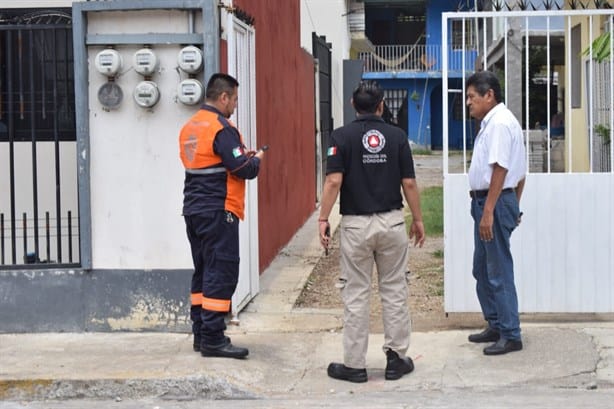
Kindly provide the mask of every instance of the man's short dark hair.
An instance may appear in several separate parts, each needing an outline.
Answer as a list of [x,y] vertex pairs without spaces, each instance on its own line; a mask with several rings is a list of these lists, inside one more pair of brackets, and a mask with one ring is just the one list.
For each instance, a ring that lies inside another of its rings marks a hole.
[[384,98],[384,93],[382,89],[376,81],[366,80],[368,81],[361,81],[353,93],[352,99],[353,101],[354,107],[359,114],[370,114],[375,113],[379,104]]
[[490,71],[478,71],[469,77],[466,82],[466,87],[473,86],[479,95],[483,96],[487,93],[489,89],[493,90],[496,102],[503,102],[502,93],[500,83],[496,75]]
[[208,100],[215,101],[225,92],[231,96],[239,85],[237,80],[231,76],[227,74],[223,73],[217,73],[212,75],[207,84],[206,93],[206,99]]

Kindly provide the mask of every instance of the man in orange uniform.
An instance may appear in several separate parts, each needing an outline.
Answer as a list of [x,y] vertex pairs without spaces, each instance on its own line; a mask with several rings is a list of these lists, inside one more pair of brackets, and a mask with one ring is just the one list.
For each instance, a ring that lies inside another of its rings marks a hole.
[[193,348],[203,356],[244,358],[249,354],[248,349],[234,346],[224,334],[226,327],[224,317],[231,309],[231,298],[237,286],[239,271],[239,220],[244,218],[245,179],[254,179],[258,174],[263,151],[247,151],[240,132],[228,118],[232,115],[237,105],[239,83],[230,75],[218,73],[212,76],[207,84],[205,105],[182,127],[179,139],[180,156],[186,171],[185,178],[183,212],[194,265],[191,287],[191,316],[194,339]]

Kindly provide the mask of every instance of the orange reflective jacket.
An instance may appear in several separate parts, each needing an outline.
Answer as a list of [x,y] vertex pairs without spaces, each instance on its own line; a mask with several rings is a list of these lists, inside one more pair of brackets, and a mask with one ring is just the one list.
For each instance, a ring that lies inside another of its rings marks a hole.
[[[224,166],[221,156],[214,151],[214,143],[219,133],[230,127],[238,136],[239,141],[233,141],[234,145],[225,145],[243,147],[243,139],[237,128],[228,120],[213,110],[203,107],[184,125],[180,133],[179,140],[180,156],[186,172],[183,215],[191,215],[213,210],[225,210],[231,212],[243,220],[244,215],[245,180],[234,175]],[[234,134],[230,134],[230,138],[235,139]]]

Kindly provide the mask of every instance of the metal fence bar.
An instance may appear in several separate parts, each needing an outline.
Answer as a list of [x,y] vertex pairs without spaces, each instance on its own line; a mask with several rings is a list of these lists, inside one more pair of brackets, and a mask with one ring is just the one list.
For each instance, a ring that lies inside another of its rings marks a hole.
[[[528,124],[525,126],[526,138],[526,160],[527,172],[531,166],[530,156],[530,152],[532,148],[530,135],[529,96],[529,76],[525,74],[525,124]],[[529,67],[530,40],[529,29],[529,17],[525,15],[525,67]]]
[[609,63],[610,83],[609,89],[610,93],[609,104],[609,112],[610,116],[609,120],[610,124],[609,141],[610,141],[609,146],[610,150],[609,155],[609,169],[610,173],[614,173],[614,167],[612,166],[614,163],[614,29],[614,20],[613,16],[609,16],[609,24],[610,32],[609,30],[610,50]]
[[50,244],[51,246],[50,239],[50,215],[48,211],[46,211],[45,214],[45,224],[46,244],[46,261],[49,262],[51,258],[50,251]]
[[72,216],[71,211],[68,211],[68,222],[67,220],[68,228],[68,249],[69,263],[73,263],[72,243]]
[[0,264],[5,264],[5,248],[4,217],[4,213],[0,214],[0,254],[1,258],[0,260]]
[[24,212],[22,215],[22,219],[23,239],[23,254],[24,264],[26,261],[28,252],[27,249],[27,214]]
[[593,18],[591,14],[589,17],[589,58],[588,65],[589,63],[588,77],[588,93],[589,99],[588,106],[590,115],[588,116],[589,134],[589,172],[592,173],[594,169],[594,120],[593,115],[595,106],[593,98],[594,67],[593,58],[593,49],[592,45],[593,41]]
[[39,253],[38,213],[38,190],[37,145],[36,128],[35,105],[35,97],[36,93],[34,79],[34,40],[33,42],[34,33],[31,29],[28,32],[29,57],[30,61],[29,68],[30,111],[30,127],[32,158],[32,189],[34,234],[34,251],[37,257]]
[[15,127],[13,113],[13,106],[14,102],[13,91],[13,81],[11,80],[13,76],[13,64],[9,63],[13,56],[13,48],[12,46],[13,32],[9,31],[6,36],[7,62],[7,77],[9,80],[7,86],[7,100],[8,132],[9,154],[9,177],[11,229],[11,249],[12,263],[16,264],[16,223],[15,200],[15,170],[14,133]]
[[[571,84],[573,64],[571,64],[572,59],[571,52],[571,47],[567,47],[567,52],[565,58],[565,60],[569,66],[566,70],[567,76],[567,84]],[[569,173],[573,173],[572,148],[572,144],[571,140],[574,138],[567,138],[567,169],[569,169]],[[571,92],[568,92],[569,96],[566,101],[566,109],[565,117],[567,122],[566,127],[569,123],[569,129],[572,129],[573,115],[571,115]],[[567,16],[567,21],[566,25],[567,29],[567,33],[566,37],[571,39],[571,16]],[[576,73],[576,75],[580,75],[580,73]]]
[[[61,203],[60,166],[59,143],[58,120],[57,115],[54,115],[53,125],[54,145],[55,172],[56,186],[56,212],[57,218],[56,231],[57,237],[61,237]],[[53,99],[54,107],[56,107],[58,102],[58,95],[57,91],[58,87],[58,81],[57,77],[58,69],[57,53],[53,53]],[[62,249],[61,240],[57,240],[57,260],[60,264],[62,261]],[[53,42],[52,40],[53,49],[57,50],[57,43],[56,39],[57,31],[53,29]]]
[[[507,84],[509,83],[508,79],[508,75],[509,59],[506,57],[504,60],[504,83]],[[504,34],[504,52],[507,57],[508,54],[508,36]],[[505,86],[504,90],[505,94],[504,98],[506,103],[509,103],[508,91],[509,87]],[[504,19],[504,33],[508,33],[508,19],[506,16]],[[494,23],[493,26],[494,28]]]
[[[461,98],[463,101],[463,107],[466,107],[465,100],[466,91],[465,88],[465,82],[466,56],[466,20],[464,17],[462,20],[462,46],[461,50],[462,68],[462,91]],[[466,172],[467,154],[467,127],[463,125],[462,133],[463,131],[463,172]],[[466,125],[467,117],[466,119],[467,109],[462,109],[462,123]],[[447,109],[443,112],[448,112]]]

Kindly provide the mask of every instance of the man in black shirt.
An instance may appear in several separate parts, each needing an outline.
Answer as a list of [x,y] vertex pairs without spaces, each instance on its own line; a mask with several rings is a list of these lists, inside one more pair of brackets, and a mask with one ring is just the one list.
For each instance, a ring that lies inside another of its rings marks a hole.
[[328,248],[330,238],[328,217],[340,191],[341,235],[341,294],[344,304],[344,363],[330,363],[327,374],[333,378],[355,382],[367,382],[366,359],[369,331],[369,298],[373,265],[377,266],[380,295],[382,303],[385,337],[383,349],[387,357],[385,379],[395,380],[412,371],[414,367],[411,358],[405,356],[409,346],[410,324],[407,301],[408,295],[406,280],[409,241],[404,220],[402,190],[411,211],[413,220],[409,232],[409,238],[414,238],[414,245],[423,246],[425,235],[412,156],[407,136],[402,129],[385,123],[381,117],[384,110],[383,91],[375,81],[362,81],[353,94],[352,103],[357,113],[357,120],[332,132],[327,155],[327,175],[323,190],[319,222],[319,230],[322,247]]

